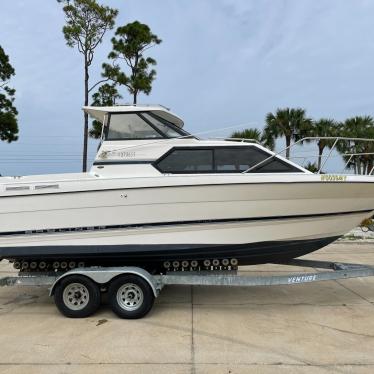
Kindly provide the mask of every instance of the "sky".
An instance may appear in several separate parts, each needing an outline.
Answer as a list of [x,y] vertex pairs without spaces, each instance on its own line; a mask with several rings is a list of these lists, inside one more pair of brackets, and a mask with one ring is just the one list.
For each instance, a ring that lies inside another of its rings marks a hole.
[[[165,105],[184,119],[186,130],[193,133],[208,132],[208,136],[226,136],[233,130],[224,129],[231,126],[235,130],[251,127],[263,129],[265,114],[281,107],[303,107],[314,120],[323,117],[333,118],[339,121],[354,115],[374,115],[374,40],[373,35],[374,1],[369,0],[99,0],[104,4],[119,9],[116,27],[137,20],[147,24],[164,42],[148,51],[157,61],[157,76],[150,96],[139,96],[139,103],[156,103]],[[16,90],[16,106],[19,112],[19,140],[10,144],[2,142],[0,146],[0,174],[5,175],[19,175],[70,172],[80,172],[83,135],[82,105],[83,101],[83,60],[77,50],[67,47],[62,32],[64,21],[61,5],[54,0],[1,0],[0,5],[0,44],[9,56],[17,74],[10,83]],[[101,67],[111,49],[112,30],[97,49],[91,70],[91,83],[100,79]],[[90,161],[94,156],[98,142],[91,141],[89,149]],[[131,102],[131,97],[122,89],[123,102]],[[316,147],[309,146],[308,151],[317,152]]]

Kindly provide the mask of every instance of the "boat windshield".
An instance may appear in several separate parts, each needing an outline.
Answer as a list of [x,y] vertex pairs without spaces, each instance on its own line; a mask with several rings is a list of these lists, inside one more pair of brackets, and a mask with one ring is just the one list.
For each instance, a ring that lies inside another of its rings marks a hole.
[[174,138],[188,136],[189,134],[177,126],[158,116],[151,112],[138,112],[136,113],[114,113],[110,114],[109,123],[106,132],[106,140],[120,140],[143,139],[153,139]]

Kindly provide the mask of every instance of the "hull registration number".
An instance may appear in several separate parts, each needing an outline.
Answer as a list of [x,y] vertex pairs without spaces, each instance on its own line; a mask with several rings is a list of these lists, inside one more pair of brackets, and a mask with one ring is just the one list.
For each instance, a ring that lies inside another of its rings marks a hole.
[[337,181],[342,182],[346,181],[347,177],[344,175],[339,175],[323,174],[325,175],[321,175],[321,181],[333,182]]

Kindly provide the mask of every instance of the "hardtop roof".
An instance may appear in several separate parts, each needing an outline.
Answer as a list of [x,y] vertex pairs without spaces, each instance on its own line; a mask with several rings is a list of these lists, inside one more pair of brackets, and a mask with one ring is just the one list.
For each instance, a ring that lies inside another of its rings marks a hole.
[[182,119],[173,113],[169,111],[166,107],[159,105],[120,105],[116,106],[105,106],[101,107],[97,106],[84,106],[83,110],[87,113],[93,118],[103,123],[106,114],[111,113],[120,113],[143,112],[152,112],[156,115],[172,123],[181,128],[183,127],[184,123]]

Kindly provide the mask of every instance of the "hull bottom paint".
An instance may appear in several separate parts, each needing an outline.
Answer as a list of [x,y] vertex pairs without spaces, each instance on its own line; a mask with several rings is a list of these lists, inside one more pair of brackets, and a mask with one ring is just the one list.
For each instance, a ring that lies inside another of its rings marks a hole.
[[4,247],[0,248],[0,258],[14,260],[37,261],[56,261],[66,260],[83,261],[87,264],[104,266],[135,265],[139,266],[143,265],[160,264],[164,261],[181,260],[194,260],[235,258],[239,260],[239,265],[243,265],[282,262],[295,258],[317,250],[329,244],[339,238],[339,236],[297,240],[268,241],[243,244],[228,244],[224,245],[210,244],[163,244],[157,245],[153,244],[147,245],[104,245],[97,246],[93,245],[81,246],[30,246]]

